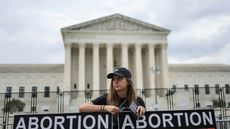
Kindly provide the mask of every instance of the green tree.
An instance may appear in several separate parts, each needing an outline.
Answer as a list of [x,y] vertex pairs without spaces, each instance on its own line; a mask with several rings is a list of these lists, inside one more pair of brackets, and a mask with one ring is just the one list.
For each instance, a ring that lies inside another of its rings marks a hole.
[[213,102],[213,106],[214,108],[219,107],[225,107],[225,101],[222,99],[213,99],[212,102]]
[[3,109],[3,110],[11,113],[21,111],[25,110],[24,109],[26,104],[20,100],[13,99],[11,100],[8,102],[7,102],[5,107],[7,107]]

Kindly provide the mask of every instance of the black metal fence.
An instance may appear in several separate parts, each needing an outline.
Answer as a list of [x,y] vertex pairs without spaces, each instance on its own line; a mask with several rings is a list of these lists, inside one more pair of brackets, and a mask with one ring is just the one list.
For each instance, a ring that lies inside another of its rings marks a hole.
[[[213,108],[217,117],[217,122],[220,129],[230,128],[229,124],[230,118],[226,116],[230,116],[230,92],[226,91],[225,87],[219,88],[213,87],[209,88],[205,87],[193,88],[178,88],[174,87],[169,89],[149,89],[137,90],[137,95],[143,98],[146,104],[147,110],[177,110],[185,109],[189,110],[194,109],[198,109]],[[90,90],[86,90],[84,91],[53,91],[48,93],[42,92],[26,92],[22,94],[11,92],[13,93],[0,93],[0,107],[1,111],[0,120],[0,126],[4,129],[12,128],[13,118],[14,114],[25,114],[48,113],[55,113],[74,112],[78,112],[78,108],[80,104],[90,101],[103,94],[107,92],[107,90],[100,90],[96,91]]]

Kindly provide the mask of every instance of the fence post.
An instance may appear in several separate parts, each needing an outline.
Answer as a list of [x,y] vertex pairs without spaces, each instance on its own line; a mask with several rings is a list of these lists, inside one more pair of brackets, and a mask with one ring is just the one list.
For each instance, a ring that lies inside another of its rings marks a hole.
[[3,129],[7,129],[8,127],[8,125],[7,125],[9,121],[9,105],[11,94],[10,92],[6,92],[5,95],[4,99],[4,103],[3,118]]

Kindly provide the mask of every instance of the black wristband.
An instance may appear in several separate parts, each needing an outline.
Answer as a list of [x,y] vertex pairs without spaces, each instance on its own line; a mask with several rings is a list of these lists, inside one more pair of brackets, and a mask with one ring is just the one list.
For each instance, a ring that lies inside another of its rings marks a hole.
[[103,105],[100,106],[100,111],[102,111],[102,109]]
[[103,107],[102,111],[105,111],[105,105],[103,105]]

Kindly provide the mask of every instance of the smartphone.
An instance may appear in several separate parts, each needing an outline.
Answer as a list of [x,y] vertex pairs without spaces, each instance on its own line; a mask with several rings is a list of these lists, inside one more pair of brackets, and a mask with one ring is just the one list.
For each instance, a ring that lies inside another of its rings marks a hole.
[[133,101],[130,105],[129,108],[132,114],[135,118],[135,119],[139,119],[139,112],[138,114],[137,109],[138,105]]

